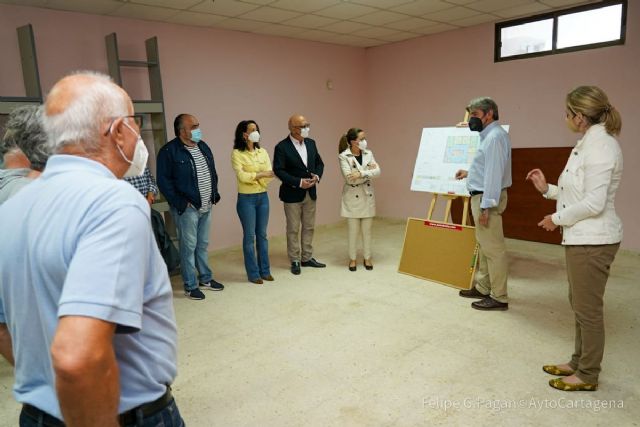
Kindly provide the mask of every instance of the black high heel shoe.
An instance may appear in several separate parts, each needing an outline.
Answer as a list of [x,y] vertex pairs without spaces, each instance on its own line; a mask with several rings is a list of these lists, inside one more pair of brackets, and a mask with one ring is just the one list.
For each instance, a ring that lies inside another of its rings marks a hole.
[[372,264],[368,265],[367,266],[366,260],[363,260],[363,264],[366,270],[373,270],[373,266]]
[[348,271],[355,272],[357,270],[357,266],[355,261],[353,261],[353,265],[352,266],[350,261],[348,268],[350,270]]

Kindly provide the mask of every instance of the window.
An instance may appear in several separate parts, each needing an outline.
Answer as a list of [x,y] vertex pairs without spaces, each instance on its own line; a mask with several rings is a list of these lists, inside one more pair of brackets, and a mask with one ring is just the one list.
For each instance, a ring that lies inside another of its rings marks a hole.
[[610,0],[531,17],[496,24],[495,31],[495,47],[494,58],[496,62],[600,47],[623,44],[625,40],[627,0]]
[[500,53],[502,58],[516,55],[552,51],[553,19],[546,19],[544,20],[536,21],[504,28],[501,29],[501,51]]

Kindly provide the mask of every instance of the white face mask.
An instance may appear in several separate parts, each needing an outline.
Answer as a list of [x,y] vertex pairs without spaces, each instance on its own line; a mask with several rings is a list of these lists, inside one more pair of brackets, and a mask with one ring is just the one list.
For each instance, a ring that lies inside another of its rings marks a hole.
[[367,148],[367,143],[366,139],[365,139],[358,141],[358,146],[360,150],[366,150]]
[[144,142],[139,134],[125,122],[123,123],[137,136],[137,140],[133,158],[132,160],[127,159],[127,158],[121,149],[118,145],[116,145],[121,155],[126,162],[130,164],[130,165],[124,176],[125,177],[130,177],[139,176],[143,174],[147,163],[148,157],[148,151]]
[[309,135],[310,128],[309,127],[305,127],[300,130],[301,134],[301,135],[303,138],[307,138]]
[[260,140],[260,135],[258,131],[257,130],[252,132],[248,135],[249,142],[250,141],[253,143],[258,143]]

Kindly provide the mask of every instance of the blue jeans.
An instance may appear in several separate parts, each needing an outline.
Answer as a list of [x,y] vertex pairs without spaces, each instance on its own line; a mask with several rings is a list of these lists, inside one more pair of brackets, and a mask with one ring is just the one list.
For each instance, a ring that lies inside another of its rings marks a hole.
[[[174,399],[167,407],[156,413],[145,418],[142,418],[141,413],[138,421],[134,424],[128,424],[124,427],[184,427],[185,425]],[[19,422],[19,427],[57,427],[63,425],[60,421],[49,416],[42,414],[36,417],[29,415],[24,410],[20,413]]]
[[[236,207],[243,229],[243,250],[245,267],[249,281],[270,275],[270,267],[268,249],[267,228],[269,216],[269,200],[267,192],[247,194],[239,193]],[[256,248],[257,250],[257,260],[256,257]]]
[[208,283],[212,278],[212,272],[208,264],[208,248],[211,211],[205,213],[201,213],[192,206],[188,206],[182,215],[178,215],[177,210],[171,207],[171,212],[177,227],[179,242],[179,248],[181,263],[181,273],[186,291],[190,291],[198,287],[198,283],[196,280],[196,268],[199,276],[198,279],[200,283]]

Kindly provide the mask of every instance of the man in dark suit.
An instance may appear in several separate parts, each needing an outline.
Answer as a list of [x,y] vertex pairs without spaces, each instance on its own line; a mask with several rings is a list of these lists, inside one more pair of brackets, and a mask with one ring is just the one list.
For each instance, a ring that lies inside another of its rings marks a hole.
[[300,266],[321,268],[327,266],[312,258],[312,244],[315,222],[316,200],[316,187],[323,173],[324,164],[317,150],[315,140],[308,138],[310,123],[301,115],[294,115],[289,119],[288,126],[290,135],[276,145],[274,154],[273,169],[275,174],[282,182],[279,192],[279,197],[284,203],[287,233],[287,248],[292,274],[300,274]]

